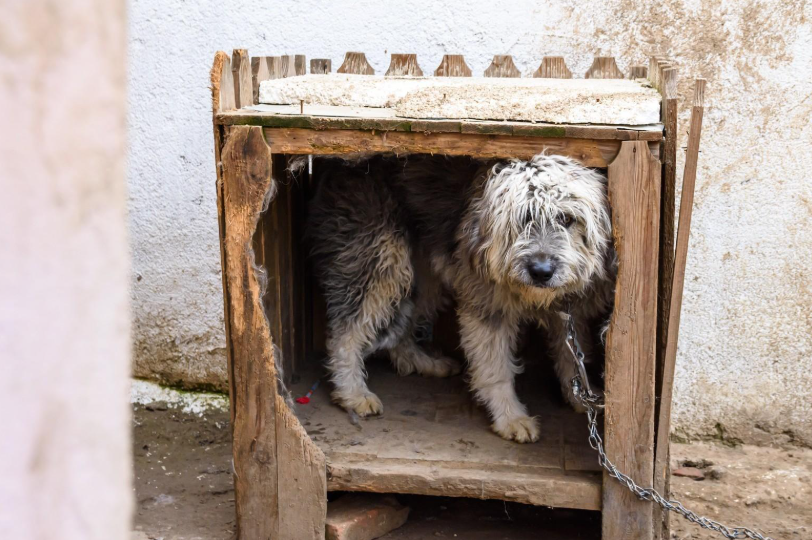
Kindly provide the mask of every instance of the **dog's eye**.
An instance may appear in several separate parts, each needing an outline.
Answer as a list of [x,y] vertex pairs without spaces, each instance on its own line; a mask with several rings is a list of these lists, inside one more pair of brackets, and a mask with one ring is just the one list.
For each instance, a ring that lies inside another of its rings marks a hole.
[[563,227],[568,228],[575,222],[575,218],[573,216],[565,214],[561,214],[558,219],[559,222]]

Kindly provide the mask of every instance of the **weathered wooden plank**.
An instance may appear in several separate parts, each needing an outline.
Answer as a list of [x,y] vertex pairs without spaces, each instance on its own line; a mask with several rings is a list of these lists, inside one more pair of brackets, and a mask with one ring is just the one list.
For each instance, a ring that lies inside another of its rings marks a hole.
[[515,65],[511,55],[495,55],[491,63],[484,73],[484,77],[499,77],[516,78],[521,77],[521,72]]
[[213,66],[210,75],[210,79],[212,95],[212,105],[213,115],[237,109],[234,84],[234,80],[231,67],[231,59],[224,51],[218,51],[215,55]]
[[251,73],[251,66],[247,50],[245,49],[234,49],[232,56],[232,69],[236,102],[236,108],[241,108],[253,104],[253,87]]
[[585,78],[590,79],[623,79],[624,75],[618,68],[614,57],[595,57],[591,66],[585,75]]
[[273,78],[271,74],[269,61],[269,57],[252,57],[251,60],[252,87],[253,93],[253,104],[258,104],[259,86],[261,82]]
[[[614,308],[606,346],[606,400],[604,436],[608,458],[639,485],[650,486],[653,478],[654,446],[654,397],[657,292],[657,273],[661,167],[659,160],[652,156],[646,143],[639,141],[621,142],[620,152],[608,168],[608,186],[612,211],[613,229],[619,265]],[[604,473],[603,498],[603,540],[650,540],[653,532],[652,503],[640,500],[619,482]]]
[[[464,131],[488,134],[501,134],[510,133],[515,136],[535,136],[555,138],[565,138],[662,141],[662,127],[658,125],[645,127],[582,125],[569,125],[521,122],[448,120],[418,120],[394,117],[375,118],[358,116],[354,117],[270,113],[242,110],[216,116],[216,123],[223,125],[254,125],[268,127],[296,128],[322,130],[337,129],[357,129],[364,130],[459,133]],[[463,125],[477,126],[463,129]]]
[[390,65],[385,75],[388,76],[412,76],[419,77],[423,76],[423,72],[417,62],[416,54],[392,54],[391,56]]
[[310,59],[310,74],[329,74],[331,71],[331,59]]
[[696,176],[704,106],[704,95],[706,83],[705,79],[696,79],[695,84],[688,144],[686,155],[680,204],[679,220],[670,293],[669,314],[666,336],[667,338],[663,361],[656,443],[656,452],[654,474],[654,488],[668,496],[670,471],[669,446],[673,387],[684,281],[685,276]]
[[375,71],[366,59],[365,53],[361,52],[346,52],[344,61],[341,66],[337,71],[339,73],[343,73],[367,75],[374,75]]
[[[326,501],[323,489],[324,456],[306,435],[276,391],[277,375],[270,331],[262,303],[260,281],[254,267],[253,238],[268,191],[273,190],[271,153],[260,127],[235,126],[229,128],[221,154],[223,195],[224,231],[223,239],[230,346],[232,350],[232,375],[233,446],[238,537],[244,540],[289,537],[310,539],[323,538],[323,530],[313,525],[323,523]],[[305,509],[288,500],[287,492],[303,493],[310,507]],[[292,506],[297,512],[287,512]],[[287,537],[289,531],[297,532]]]
[[266,137],[274,153],[297,154],[341,154],[391,152],[396,154],[419,153],[458,155],[469,155],[481,158],[530,158],[545,149],[550,152],[569,156],[590,167],[606,167],[618,153],[621,141],[492,135],[443,133],[387,132],[347,130],[330,130],[322,131],[294,128],[266,128]]
[[629,77],[631,79],[643,79],[647,78],[648,74],[648,67],[641,65],[630,66]]
[[282,57],[278,56],[274,56],[270,57],[267,57],[267,60],[269,68],[270,78],[275,79],[282,78],[283,74]]
[[435,76],[442,77],[472,77],[472,71],[466,63],[463,55],[456,55],[446,54],[437,68],[434,73]]
[[560,56],[545,56],[542,61],[538,69],[534,72],[533,77],[538,78],[551,78],[572,79],[572,74],[567,66],[564,58]]
[[548,469],[544,475],[498,470],[460,468],[460,464],[450,463],[372,459],[360,462],[350,457],[333,454],[328,465],[328,490],[333,491],[361,491],[381,493],[402,493],[437,496],[470,497],[484,499],[498,499],[536,505],[576,509],[597,510],[601,509],[601,493],[600,476],[589,472],[564,472]]

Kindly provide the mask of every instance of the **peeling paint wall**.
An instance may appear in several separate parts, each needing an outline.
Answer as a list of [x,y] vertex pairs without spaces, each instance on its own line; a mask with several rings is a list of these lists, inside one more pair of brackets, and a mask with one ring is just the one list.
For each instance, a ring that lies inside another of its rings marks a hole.
[[68,2],[31,0],[3,3],[0,26],[0,232],[0,539],[123,540],[130,538],[132,500],[129,386],[130,372],[129,258],[126,229],[125,165],[126,128],[126,17],[124,1],[76,0]]
[[311,0],[272,3],[250,0],[223,5],[210,0],[191,5],[177,0],[132,0],[130,44],[130,201],[135,273],[133,280],[136,326],[136,374],[170,382],[224,386],[225,367],[208,82],[208,71],[215,51],[247,46],[251,54],[299,53],[331,59],[336,70],[346,50],[362,50],[379,74],[387,69],[389,52],[415,52],[424,71],[433,71],[444,53],[463,53],[474,73],[483,73],[493,54],[512,54],[522,72],[534,71],[543,55],[564,55],[573,73],[584,74],[596,54],[617,56],[622,71],[656,53],[668,53],[680,66],[681,143],[684,147],[692,76],[704,76],[709,80],[694,222],[690,248],[676,390],[675,430],[684,437],[711,436],[765,442],[812,442],[812,403],[806,392],[812,384],[812,284],[812,234],[812,157],[807,150],[812,140],[812,4],[796,1],[668,1],[656,4],[619,0],[570,0],[460,3],[423,0],[400,4],[371,1],[321,3]]

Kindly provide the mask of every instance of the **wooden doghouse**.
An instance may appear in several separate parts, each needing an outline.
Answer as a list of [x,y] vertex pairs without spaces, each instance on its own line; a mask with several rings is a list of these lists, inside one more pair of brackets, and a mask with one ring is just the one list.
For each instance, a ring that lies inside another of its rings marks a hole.
[[667,450],[667,433],[657,437],[658,397],[663,394],[662,363],[673,260],[676,133],[676,71],[667,60],[655,56],[646,67],[633,67],[625,79],[612,57],[598,57],[583,78],[573,78],[562,57],[545,57],[531,77],[522,77],[510,56],[497,56],[483,78],[473,77],[462,56],[446,55],[431,77],[425,77],[414,55],[394,55],[385,76],[377,76],[362,53],[348,53],[342,66],[333,74],[329,60],[312,60],[306,76],[304,56],[254,57],[239,49],[231,56],[218,51],[211,73],[217,180],[230,382],[237,521],[240,539],[323,539],[328,490],[341,490],[488,498],[555,507],[602,511],[604,540],[667,538],[667,525],[651,503],[641,501],[602,472],[587,441],[586,419],[539,392],[522,396],[543,426],[543,441],[525,446],[505,441],[490,432],[484,413],[471,404],[462,381],[420,379],[418,383],[406,384],[390,369],[370,369],[370,384],[388,408],[382,419],[362,421],[360,426],[329,400],[329,384],[322,384],[307,406],[296,406],[286,397],[303,395],[319,377],[324,329],[324,306],[311,275],[302,231],[312,186],[306,173],[294,179],[287,165],[291,156],[371,153],[468,155],[483,158],[528,158],[545,149],[607,171],[619,265],[616,301],[606,352],[606,400],[604,438],[609,458],[641,485],[663,487],[668,475],[667,451],[655,454],[655,444]]

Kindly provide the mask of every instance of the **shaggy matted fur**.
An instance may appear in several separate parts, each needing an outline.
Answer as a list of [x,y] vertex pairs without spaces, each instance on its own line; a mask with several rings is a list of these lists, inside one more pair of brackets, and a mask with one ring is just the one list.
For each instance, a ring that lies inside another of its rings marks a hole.
[[610,219],[604,177],[568,158],[541,154],[529,161],[485,163],[467,158],[412,156],[407,159],[379,156],[354,163],[319,158],[313,165],[320,185],[311,209],[310,227],[315,267],[328,304],[328,363],[335,389],[332,396],[340,405],[363,416],[382,412],[382,403],[365,385],[364,358],[377,350],[388,350],[398,372],[447,377],[461,370],[453,360],[428,354],[417,342],[415,329],[431,325],[447,290],[457,299],[462,344],[467,360],[471,388],[491,414],[493,430],[503,437],[525,443],[539,439],[539,427],[515,394],[514,377],[521,369],[515,354],[521,324],[530,322],[544,326],[565,397],[573,403],[569,385],[574,372],[565,345],[566,330],[556,312],[569,304],[589,357],[591,325],[610,313],[615,271]]

